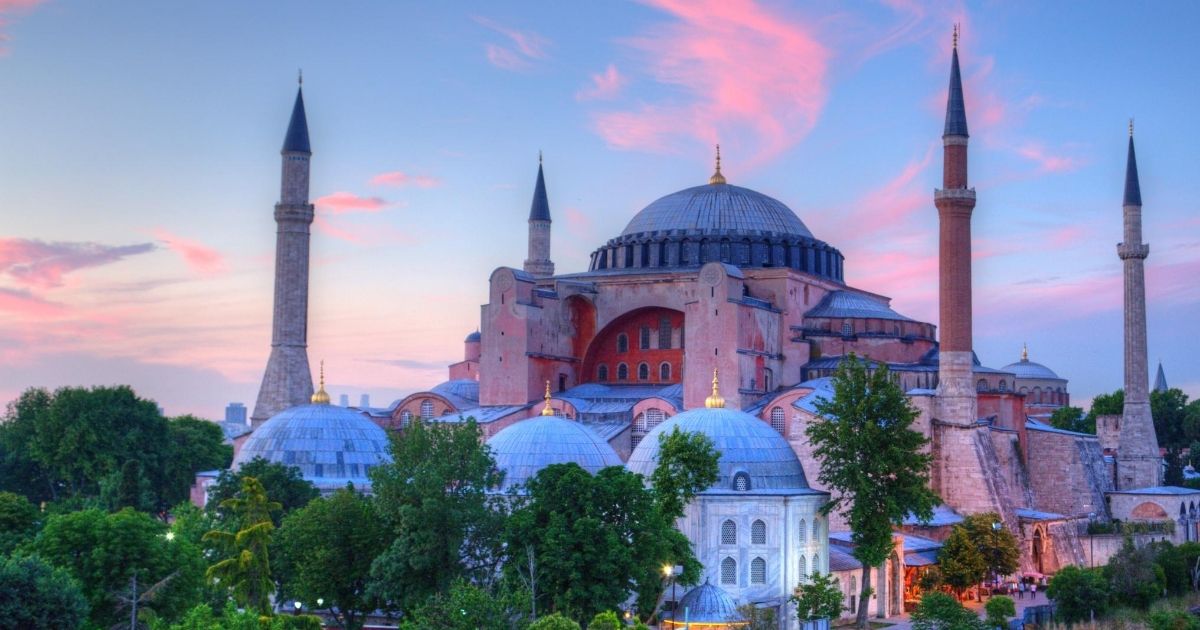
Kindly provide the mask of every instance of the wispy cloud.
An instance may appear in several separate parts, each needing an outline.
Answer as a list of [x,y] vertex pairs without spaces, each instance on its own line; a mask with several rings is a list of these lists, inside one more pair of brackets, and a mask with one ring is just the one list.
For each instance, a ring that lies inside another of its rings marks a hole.
[[492,43],[485,44],[485,53],[488,60],[494,66],[508,70],[520,70],[530,67],[533,61],[546,59],[546,49],[550,43],[548,39],[532,31],[521,31],[501,24],[489,18],[477,15],[472,17],[475,22],[507,38],[507,45]]
[[67,309],[64,305],[49,301],[39,297],[24,289],[13,289],[0,287],[0,311],[22,317],[34,317],[39,318],[56,317],[65,313]]
[[441,179],[427,175],[413,175],[400,171],[389,171],[377,174],[370,178],[369,183],[375,186],[406,187],[411,186],[421,188],[433,188],[441,185]]
[[0,273],[8,276],[23,286],[39,288],[52,288],[62,286],[65,275],[78,270],[100,266],[120,261],[128,257],[153,251],[156,246],[152,243],[143,243],[123,246],[113,246],[91,242],[48,242],[34,239],[0,238]]
[[725,145],[747,157],[740,163],[753,165],[771,159],[801,140],[813,127],[827,99],[826,73],[830,52],[814,37],[809,26],[786,14],[764,8],[752,0],[648,0],[651,5],[670,15],[675,21],[625,42],[645,55],[647,73],[657,82],[674,90],[672,94],[632,109],[596,114],[593,127],[613,148],[657,152],[675,151],[680,140],[713,143],[725,138]]
[[580,101],[593,100],[609,100],[617,97],[628,80],[620,73],[614,64],[609,64],[603,73],[592,74],[590,84],[576,92],[575,98]]
[[1037,164],[1040,173],[1055,173],[1072,171],[1078,169],[1083,163],[1082,159],[1069,156],[1051,153],[1040,142],[1028,142],[1016,148],[1017,154]]
[[0,0],[0,56],[5,56],[9,51],[7,43],[11,39],[5,30],[9,22],[8,16],[17,13],[21,13],[29,11],[41,4],[45,0]]
[[339,191],[318,198],[314,201],[314,205],[328,214],[365,213],[377,213],[391,204],[380,197],[362,197],[350,192]]
[[178,236],[160,228],[153,231],[154,236],[161,241],[169,249],[180,255],[183,260],[193,271],[205,275],[212,275],[225,271],[226,267],[224,256],[215,249],[197,241]]
[[452,361],[430,361],[402,358],[397,359],[368,359],[369,362],[416,370],[437,371],[445,370]]

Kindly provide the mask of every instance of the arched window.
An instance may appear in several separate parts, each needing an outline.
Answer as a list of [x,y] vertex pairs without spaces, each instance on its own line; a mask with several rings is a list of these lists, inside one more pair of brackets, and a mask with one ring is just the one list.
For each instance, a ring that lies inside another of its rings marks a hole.
[[732,520],[726,519],[721,526],[721,545],[737,545],[737,528],[736,523]]
[[1006,392],[1007,390],[1007,384],[1006,380],[1002,379],[999,383],[999,391],[1002,392]]
[[764,521],[760,520],[756,520],[752,523],[751,536],[751,544],[761,545],[766,544],[766,526]]
[[763,391],[769,392],[773,390],[773,371],[769,368],[764,368],[763,373]]
[[1033,392],[1033,403],[1039,403],[1043,402],[1042,397],[1042,391],[1040,387],[1034,387]]
[[798,569],[799,577],[802,582],[807,582],[808,576],[807,562],[805,557],[801,555],[798,562]]
[[650,348],[651,331],[649,326],[644,325],[640,328],[639,337],[639,347],[644,350]]
[[821,518],[814,518],[812,525],[812,538],[814,542],[819,543],[821,539],[822,533],[822,528],[823,522]]
[[647,410],[645,414],[646,418],[646,430],[648,431],[653,429],[665,419],[665,413],[661,410],[656,408],[652,408]]
[[799,540],[800,543],[803,544],[807,542],[807,524],[806,520],[802,518],[799,522],[798,526]]
[[659,349],[670,349],[672,346],[672,327],[670,319],[667,317],[661,317],[659,321],[659,343],[658,345]]
[[608,367],[602,364],[597,367],[597,381],[608,381],[609,375]]
[[977,383],[977,391],[987,391],[987,381],[984,379],[979,379]]
[[627,381],[629,376],[628,371],[628,366],[624,363],[619,363],[617,369],[617,381]]
[[770,421],[771,427],[781,434],[783,434],[785,430],[785,411],[780,407],[775,407],[771,410],[770,417]]
[[624,333],[620,333],[617,337],[617,353],[626,353],[629,347],[628,336]]
[[812,558],[812,563],[811,570],[813,574],[820,573],[821,564],[820,566],[820,558],[819,554],[814,554]]
[[427,399],[420,403],[420,417],[425,420],[431,419],[433,416],[433,402]]
[[765,584],[766,580],[766,564],[764,559],[760,557],[757,557],[752,560],[750,580],[752,584]]
[[648,364],[643,362],[639,364],[638,369],[638,379],[644,381],[649,380],[649,368]]
[[669,362],[662,362],[659,367],[659,376],[661,381],[669,381],[671,378],[671,366]]
[[402,412],[400,417],[401,429],[406,428],[410,425],[412,417],[412,413],[406,410]]
[[751,489],[750,479],[748,473],[744,472],[739,472],[734,475],[733,482],[733,490],[741,492],[745,492]]
[[736,561],[730,557],[726,557],[721,562],[721,583],[727,585],[736,585],[736,573],[737,575]]

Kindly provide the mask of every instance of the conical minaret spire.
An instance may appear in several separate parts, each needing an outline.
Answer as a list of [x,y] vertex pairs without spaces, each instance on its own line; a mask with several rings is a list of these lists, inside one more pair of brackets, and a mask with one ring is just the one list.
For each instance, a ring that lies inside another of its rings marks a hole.
[[550,258],[551,230],[552,223],[545,183],[541,152],[539,152],[539,161],[536,182],[528,222],[528,257],[524,264],[524,270],[537,277],[547,277],[554,275],[554,265]]
[[311,150],[302,90],[298,88],[282,149],[282,172],[280,200],[274,211],[277,227],[274,304],[271,352],[251,420],[252,426],[257,426],[279,412],[291,407],[309,403],[313,395],[313,386],[307,352],[307,321],[310,227],[314,217],[314,207],[309,201],[309,185]]

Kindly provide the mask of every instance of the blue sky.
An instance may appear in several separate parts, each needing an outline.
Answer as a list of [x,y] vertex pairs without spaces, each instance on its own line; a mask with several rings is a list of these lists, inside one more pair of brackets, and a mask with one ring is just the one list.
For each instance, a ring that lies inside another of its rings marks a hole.
[[1121,386],[1120,230],[1127,119],[1134,115],[1145,212],[1151,365],[1161,359],[1171,383],[1200,396],[1200,342],[1193,329],[1200,316],[1199,122],[1200,47],[1194,33],[1200,10],[1194,3],[872,3],[696,2],[526,3],[260,2],[160,3],[0,0],[0,377],[5,400],[31,385],[130,383],[169,411],[218,416],[227,400],[252,402],[268,350],[278,152],[294,95],[297,68],[303,68],[313,149],[314,225],[310,357],[327,361],[331,393],[370,393],[376,405],[439,382],[477,321],[490,270],[525,258],[525,222],[540,150],[544,152],[553,223],[554,257],[560,272],[584,270],[590,252],[620,231],[637,210],[664,194],[706,181],[718,141],[729,181],[765,192],[791,206],[814,233],[844,251],[849,284],[892,297],[898,311],[936,324],[936,218],[931,192],[940,182],[940,142],[952,24],[959,21],[971,143],[971,178],[980,198],[975,216],[975,348],[986,365],[1015,361],[1027,340],[1031,357],[1069,378],[1076,403]]

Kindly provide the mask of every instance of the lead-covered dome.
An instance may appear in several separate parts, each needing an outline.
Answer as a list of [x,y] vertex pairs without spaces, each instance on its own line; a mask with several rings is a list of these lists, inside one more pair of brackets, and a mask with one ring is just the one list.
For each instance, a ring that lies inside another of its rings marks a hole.
[[700,433],[709,437],[716,451],[720,451],[718,481],[701,494],[798,494],[811,492],[800,462],[788,442],[777,431],[764,421],[742,411],[720,407],[692,409],[679,414],[661,423],[647,434],[632,453],[627,465],[630,470],[649,478],[657,465],[659,450],[659,437],[678,428],[682,431]]
[[1014,374],[1018,379],[1063,380],[1064,380],[1048,367],[1039,363],[1033,362],[1026,359],[1021,361],[1004,366],[1001,370],[1007,372]]
[[814,237],[795,213],[778,200],[753,190],[728,184],[708,184],[685,189],[665,196],[644,207],[626,226],[621,236],[631,236],[661,232],[698,235],[726,233]]
[[542,469],[554,464],[575,463],[593,475],[604,467],[622,465],[621,459],[607,441],[580,423],[554,416],[540,416],[516,422],[486,440],[498,469],[505,473],[500,492],[508,494],[519,493],[526,482],[536,476]]
[[277,463],[298,467],[302,476],[324,492],[330,492],[351,483],[361,489],[370,489],[369,471],[372,467],[390,462],[387,433],[358,412],[339,406],[324,404],[309,404],[290,408],[275,415],[253,432],[234,459],[233,469],[258,457]]

